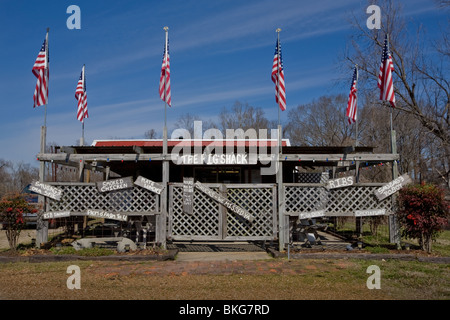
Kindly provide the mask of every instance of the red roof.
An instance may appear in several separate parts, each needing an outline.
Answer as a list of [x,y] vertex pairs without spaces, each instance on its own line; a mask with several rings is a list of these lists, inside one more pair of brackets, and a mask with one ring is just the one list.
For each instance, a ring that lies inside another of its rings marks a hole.
[[[235,140],[196,140],[168,139],[168,147],[179,146],[211,146],[211,147],[218,146],[242,146],[249,147],[251,146],[266,147],[277,146],[277,140],[262,139],[254,140],[237,139]],[[115,146],[119,147],[128,146],[151,147],[163,147],[163,140],[149,139],[145,140],[94,140],[92,146],[101,147],[110,147]],[[290,146],[289,139],[282,139],[282,146]]]

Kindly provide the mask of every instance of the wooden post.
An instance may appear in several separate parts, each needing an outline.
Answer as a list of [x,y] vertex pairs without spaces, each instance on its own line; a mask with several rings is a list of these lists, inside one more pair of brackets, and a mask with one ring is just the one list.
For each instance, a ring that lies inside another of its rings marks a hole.
[[[393,214],[389,215],[389,238],[391,243],[396,243],[398,249],[402,245],[400,244],[401,238],[395,213],[397,197],[394,193],[391,198],[393,211]],[[397,154],[396,135],[395,130],[391,129],[391,147],[392,154]],[[394,159],[392,166],[392,180],[396,179],[399,175],[398,170],[397,163]],[[392,129],[392,111],[391,113],[391,127]]]
[[[38,201],[42,209],[42,214],[38,214],[36,230],[36,246],[39,248],[43,244],[47,242],[48,238],[48,221],[43,219],[43,214],[46,210],[46,200],[44,196],[39,196]],[[41,126],[41,135],[40,148],[41,154],[45,153],[46,137],[46,126]],[[41,160],[40,162],[39,175],[39,182],[45,182],[45,162]]]
[[[226,237],[227,233],[227,216],[228,212],[227,208],[223,205],[219,203],[219,218],[220,216],[219,225],[219,238],[223,239]],[[223,197],[227,198],[227,188],[225,184],[221,184],[219,187],[219,192]]]
[[279,231],[278,229],[279,237],[279,250],[282,251],[284,250],[289,237],[288,221],[289,217],[285,215],[284,187],[283,182],[283,167],[281,159],[282,149],[281,142],[282,144],[281,133],[281,125],[278,125],[278,141],[279,145],[277,159],[277,165],[276,178],[278,190],[278,219]]
[[163,130],[163,159],[162,182],[164,188],[160,196],[161,201],[160,204],[161,210],[161,214],[157,215],[156,220],[157,227],[156,238],[157,236],[156,242],[160,243],[161,247],[165,249],[166,247],[166,225],[168,214],[168,193],[169,171],[169,160],[167,142],[167,127],[165,126]]
[[[363,218],[361,217],[356,217],[356,225],[355,225],[357,236],[358,234],[358,238],[361,238],[362,236],[363,224]],[[355,164],[355,176],[356,174],[355,181],[357,183],[359,183],[359,161],[356,161]]]

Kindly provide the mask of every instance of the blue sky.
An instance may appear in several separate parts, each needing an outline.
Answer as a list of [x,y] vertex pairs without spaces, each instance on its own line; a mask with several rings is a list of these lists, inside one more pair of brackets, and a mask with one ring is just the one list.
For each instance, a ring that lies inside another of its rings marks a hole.
[[[44,107],[33,108],[33,94],[36,82],[31,70],[45,36],[46,28],[50,27],[50,89],[47,113],[47,142],[55,142],[59,145],[74,145],[81,135],[81,124],[76,118],[77,103],[74,94],[82,66],[86,64],[86,72],[89,118],[85,120],[85,139],[89,144],[95,139],[126,138],[142,138],[145,131],[153,128],[161,133],[164,119],[164,103],[159,99],[158,88],[164,41],[164,26],[169,26],[172,96],[173,107],[168,109],[168,125],[170,129],[181,114],[188,112],[213,121],[223,107],[231,107],[236,100],[264,109],[266,117],[276,120],[278,110],[274,100],[274,87],[270,79],[277,27],[282,28],[281,36],[288,110],[326,94],[342,93],[347,95],[352,72],[342,76],[338,71],[339,58],[346,49],[347,41],[353,32],[348,22],[352,11],[365,24],[368,2],[356,0],[332,1],[191,0],[173,1],[134,0],[130,1],[47,1],[0,0],[1,51],[0,104],[1,113],[0,132],[1,159],[37,164],[35,157],[39,150],[40,128],[44,121]],[[404,12],[413,21],[421,23],[431,31],[447,22],[445,12],[437,10],[434,2],[429,0],[406,1]],[[81,30],[69,30],[65,24],[70,15],[65,12],[72,3],[81,9]],[[287,121],[287,112],[282,112],[281,121]]]

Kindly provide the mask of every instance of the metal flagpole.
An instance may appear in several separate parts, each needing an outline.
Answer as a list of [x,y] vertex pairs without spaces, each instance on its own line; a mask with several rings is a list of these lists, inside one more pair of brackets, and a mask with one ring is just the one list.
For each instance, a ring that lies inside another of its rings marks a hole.
[[[48,238],[48,221],[43,219],[42,215],[38,215],[36,230],[36,245],[38,248],[42,244],[47,242]],[[44,110],[44,124],[41,128],[40,153],[43,154],[45,153],[46,143],[46,134],[47,130],[46,125],[47,119],[47,115],[48,93],[46,99]],[[45,182],[45,162],[40,160],[39,175],[39,182]],[[48,42],[49,28],[47,28],[46,41],[46,54],[45,69],[48,75],[49,62],[48,60],[49,54],[49,47]],[[44,212],[46,211],[45,204],[45,197],[39,196],[38,200],[41,205]],[[49,83],[47,78],[47,93]]]
[[[358,115],[358,111],[357,107],[358,99],[356,94],[356,100],[355,117],[355,147],[358,147],[359,144],[358,139],[358,121],[359,123]],[[356,83],[355,85],[357,86],[359,74],[358,70],[358,66],[359,65],[355,64],[356,72]]]
[[[289,242],[288,240],[289,236],[287,234],[288,231],[286,227],[288,224],[287,218],[284,214],[285,210],[284,198],[283,181],[283,168],[281,160],[282,154],[282,132],[280,118],[280,108],[279,103],[280,99],[279,94],[279,83],[280,65],[279,65],[277,69],[277,79],[276,83],[277,87],[278,126],[278,152],[276,164],[277,164],[276,177],[276,181],[278,186],[277,190],[278,196],[278,215],[279,223],[278,227],[279,239],[279,251],[284,250],[285,245]],[[277,46],[278,64],[281,63],[280,56],[279,39],[279,35],[281,28],[276,28],[277,36]]]
[[[161,247],[166,248],[166,223],[168,211],[168,193],[169,171],[169,163],[167,158],[168,154],[167,119],[167,112],[166,89],[166,77],[164,77],[164,117],[163,140],[163,173],[162,180],[164,188],[161,194],[161,214],[157,218],[157,223],[159,227],[158,237],[157,241],[161,244]],[[166,26],[164,27],[165,35],[165,53],[163,54],[167,55],[168,37],[168,32],[169,28]],[[166,56],[165,57],[162,59],[166,59]],[[164,62],[167,63],[167,60]]]
[[[81,123],[82,121],[82,134],[80,142],[80,146],[84,146],[84,132],[85,126],[84,121],[85,117],[84,110],[84,105],[83,107],[83,116]],[[83,65],[82,72],[83,87],[83,91],[84,91],[85,81],[85,65]]]

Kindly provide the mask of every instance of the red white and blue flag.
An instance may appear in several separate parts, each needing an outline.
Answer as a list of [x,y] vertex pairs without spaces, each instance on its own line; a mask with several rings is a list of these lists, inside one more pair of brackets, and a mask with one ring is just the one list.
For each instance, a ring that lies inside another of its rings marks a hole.
[[348,103],[346,113],[346,115],[348,119],[349,124],[355,123],[357,119],[357,91],[358,71],[357,66],[355,66],[351,85]]
[[163,57],[162,66],[161,70],[159,90],[160,98],[164,101],[170,106],[171,106],[171,97],[170,74],[170,67],[169,46],[168,33],[166,30],[166,36]]
[[276,101],[282,111],[286,111],[286,101],[285,90],[284,71],[281,50],[281,44],[278,37],[277,39],[275,51],[273,62],[272,72],[271,76],[272,80],[275,84],[276,88],[275,93],[276,93],[275,98]]
[[37,58],[32,69],[33,74],[37,77],[37,82],[33,98],[34,102],[33,108],[39,106],[46,105],[48,101],[48,95],[49,73],[49,63],[48,40],[48,31],[45,39]]
[[83,66],[79,80],[77,86],[75,94],[75,98],[76,98],[78,102],[77,117],[77,119],[83,123],[85,118],[88,118],[87,99],[86,87],[85,72],[85,66]]
[[393,83],[393,74],[394,68],[392,59],[389,47],[388,35],[386,33],[385,40],[381,61],[380,69],[378,79],[378,87],[380,90],[380,100],[385,101],[389,101],[393,108],[395,105],[395,99]]

